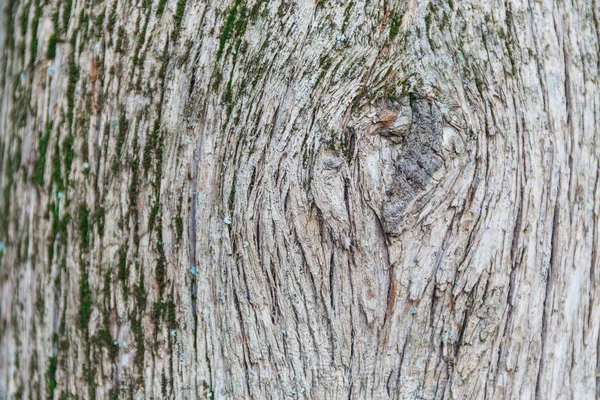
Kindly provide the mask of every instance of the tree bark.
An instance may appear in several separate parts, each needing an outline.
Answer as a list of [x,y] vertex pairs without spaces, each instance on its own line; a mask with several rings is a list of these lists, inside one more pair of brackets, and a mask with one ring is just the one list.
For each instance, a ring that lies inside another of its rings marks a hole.
[[551,1],[517,0],[351,0],[266,1],[262,0],[5,0],[0,32],[2,47],[0,97],[0,398],[106,398],[523,399],[593,399],[600,396],[599,134],[600,8],[596,0]]

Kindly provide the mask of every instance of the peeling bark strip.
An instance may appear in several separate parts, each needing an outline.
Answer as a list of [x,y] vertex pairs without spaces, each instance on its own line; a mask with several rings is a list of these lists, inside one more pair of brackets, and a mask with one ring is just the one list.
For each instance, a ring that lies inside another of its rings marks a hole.
[[593,399],[600,396],[599,200],[600,130],[600,4],[596,0],[564,2],[453,0],[428,1],[100,0],[5,0],[0,29],[0,398],[152,398],[551,399]]

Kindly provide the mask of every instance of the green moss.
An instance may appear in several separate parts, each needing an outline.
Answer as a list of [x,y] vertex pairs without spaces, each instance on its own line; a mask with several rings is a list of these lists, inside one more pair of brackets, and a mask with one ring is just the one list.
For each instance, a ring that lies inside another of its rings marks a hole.
[[105,304],[110,304],[111,290],[112,269],[110,267],[106,272],[104,278],[104,287],[103,292]]
[[92,299],[91,292],[89,284],[88,275],[83,264],[82,265],[81,270],[80,293],[80,306],[78,316],[79,314],[79,325],[81,329],[87,330],[88,325],[92,310]]
[[156,170],[156,181],[157,199],[159,196],[160,184],[159,184],[162,178],[162,169],[163,153],[162,142],[161,145],[157,146],[156,157],[156,162],[155,166]]
[[118,278],[125,284],[126,284],[128,277],[127,263],[126,252],[123,248],[119,250],[119,261]]
[[219,48],[217,54],[217,59],[218,61],[221,57],[230,33],[235,26],[238,7],[242,0],[236,0],[233,6],[229,11],[223,30],[221,34],[219,44]]
[[13,395],[15,400],[16,399],[19,400],[23,398],[24,388],[22,384],[21,384],[17,390],[18,391],[15,391]]
[[75,51],[76,35],[71,42],[72,48],[73,50],[71,54],[68,66],[69,75],[68,78],[68,83],[66,96],[67,98],[67,110],[66,114],[69,134],[72,132],[72,128],[74,117],[75,96],[75,92],[76,86],[80,76],[80,71],[75,58]]
[[48,246],[48,254],[49,254],[48,258],[51,260],[53,259],[54,251],[54,242],[56,237],[59,230],[59,226],[58,207],[54,202],[50,208],[51,222],[52,239]]
[[186,1],[187,0],[178,0],[177,2],[177,6],[176,11],[174,17],[175,26],[173,34],[175,40],[178,38],[180,29],[182,22],[185,9]]
[[135,286],[135,296],[137,304],[138,307],[140,311],[145,311],[146,307],[147,295],[144,284],[143,273],[140,282],[140,284]]
[[73,0],[65,0],[63,4],[63,32],[67,32],[71,14]]
[[55,147],[53,158],[53,165],[52,180],[56,187],[57,191],[61,191],[63,188],[63,183],[61,174],[60,151],[58,142],[57,140]]
[[159,15],[159,16],[163,14],[167,0],[159,0],[158,6],[157,9],[157,15]]
[[475,83],[476,87],[477,88],[479,93],[482,98],[484,97],[484,86],[483,82],[480,77],[479,74],[475,73],[474,78]]
[[426,29],[426,36],[429,37],[429,35],[431,24],[431,14],[429,13],[427,13],[424,18],[425,25]]
[[56,34],[52,33],[54,34],[51,34],[48,40],[48,50],[47,55],[49,59],[54,59],[56,55],[56,51],[57,41]]
[[246,28],[247,18],[247,9],[245,4],[241,0],[236,2],[236,7],[239,6],[238,18],[236,20],[234,28],[235,28],[234,35],[235,33],[235,38],[240,38],[244,33]]
[[86,398],[95,399],[96,397],[96,391],[94,379],[96,368],[90,363],[84,363],[83,367],[85,380],[88,386],[88,397]]
[[30,44],[31,59],[31,63],[33,63],[37,57],[37,53],[38,41],[37,37],[39,22],[42,16],[42,6],[39,0],[36,2],[36,6],[32,23],[32,38]]
[[163,300],[161,300],[153,303],[151,313],[151,317],[154,323],[157,325],[159,324],[163,310]]
[[155,151],[156,145],[158,138],[160,122],[157,119],[154,123],[154,128],[151,134],[147,136],[147,139],[144,147],[143,162],[143,170],[147,173],[150,168],[152,164],[152,158]]
[[167,313],[168,325],[170,330],[174,330],[177,329],[176,311],[174,302],[170,301],[171,302],[166,303],[167,307]]
[[119,134],[117,139],[117,143],[118,155],[120,158],[122,155],[123,148],[128,130],[129,126],[129,122],[127,119],[125,114],[122,114],[119,119],[118,124]]
[[107,326],[105,326],[100,330],[94,338],[94,341],[97,346],[106,348],[109,354],[110,359],[114,363],[118,353],[119,347],[118,343],[116,344]]
[[79,228],[81,236],[81,245],[83,249],[88,249],[90,242],[90,229],[89,212],[85,203],[81,203],[79,207]]
[[[29,105],[31,100],[31,90],[24,87],[25,81],[19,78],[13,80],[14,86],[13,98],[15,103],[12,108],[10,117],[14,124],[14,128],[17,129],[25,126],[27,121],[27,112],[30,107]],[[14,138],[18,139],[19,135]]]
[[394,13],[391,17],[389,36],[390,40],[393,40],[398,34],[401,25],[402,19],[402,15],[400,15],[396,13]]
[[115,52],[118,53],[120,53],[123,49],[123,43],[125,36],[125,31],[123,27],[121,25],[118,29],[117,36],[117,40],[115,48]]
[[94,211],[93,218],[94,222],[98,228],[98,234],[102,237],[104,232],[105,222],[105,211],[103,207],[99,207]]
[[145,349],[144,340],[144,335],[143,330],[142,321],[141,317],[130,316],[132,323],[132,330],[134,335],[134,339],[136,351],[134,358],[134,363],[137,365],[143,365],[144,361],[144,353]]
[[48,399],[53,399],[55,390],[57,386],[56,374],[57,368],[57,356],[52,356],[49,360],[49,365],[47,373],[48,396]]
[[175,222],[177,234],[178,239],[182,238],[183,234],[183,230],[184,226],[183,219],[181,216],[179,216],[175,218]]
[[250,12],[249,17],[252,21],[256,20],[259,14],[259,11],[262,5],[268,1],[266,0],[258,0],[253,6]]
[[166,260],[164,254],[162,254],[158,256],[155,273],[159,288],[159,294],[162,295],[166,285]]
[[154,302],[152,309],[151,315],[153,320],[156,325],[158,325],[163,317],[167,318],[165,321],[169,330],[175,330],[178,326],[177,322],[176,309],[175,302],[171,301],[166,302],[162,300]]
[[159,209],[159,205],[158,201],[155,201],[150,213],[148,225],[148,229],[151,231],[153,230],[156,219],[158,215]]
[[5,18],[4,20],[6,24],[5,28],[6,28],[5,44],[6,48],[12,50],[14,49],[15,39],[14,31],[15,29],[15,15],[18,3],[18,0],[8,0],[5,7]]
[[119,1],[115,0],[111,9],[111,11],[108,19],[107,28],[108,32],[112,32],[117,19],[117,14],[116,10],[118,2]]
[[96,18],[96,26],[97,34],[100,35],[102,31],[104,22],[105,14],[105,13],[103,10]]
[[32,3],[28,3],[24,8],[21,17],[21,32],[22,36],[25,36],[27,32],[29,21],[29,15],[31,4]]
[[110,291],[112,270],[109,268],[104,277],[104,302],[103,323],[103,327],[98,332],[94,338],[95,344],[99,347],[104,347],[108,352],[110,359],[114,364],[119,348],[119,344],[113,338],[110,331],[110,321],[108,313],[110,305]]
[[86,9],[82,9],[80,12],[78,27],[79,32],[78,32],[81,36],[84,41],[87,37],[89,25],[89,15],[86,13]]
[[225,89],[223,100],[225,104],[231,104],[232,98],[232,82],[230,78],[226,86],[226,91]]
[[136,42],[136,46],[134,54],[133,61],[134,65],[139,66],[143,65],[144,59],[144,55],[140,56],[141,49],[145,41],[146,33],[149,19],[150,15],[150,7],[146,15],[145,21],[140,34],[138,36]]
[[[160,183],[162,179],[162,160],[163,152],[162,143],[158,143],[158,137],[157,140],[156,152],[155,161],[155,180],[153,184],[154,188],[154,201],[153,206],[151,210],[149,218],[148,227],[149,231],[153,230],[160,211]],[[160,231],[158,235],[162,235]],[[159,225],[159,231],[161,228]],[[160,237],[159,240],[163,240]],[[164,141],[164,139],[160,142]]]
[[66,173],[67,181],[70,172],[73,160],[75,155],[74,151],[73,144],[74,139],[72,134],[70,134],[63,140],[64,157],[65,175]]
[[[129,200],[131,208],[136,209],[137,205],[138,183],[138,178],[139,160],[137,157],[131,161],[131,181],[129,189]],[[134,140],[134,153],[137,153],[138,148],[137,141],[137,135]]]
[[23,59],[25,58],[26,48],[26,43],[24,39],[19,45],[18,48],[18,53],[20,58]]
[[236,191],[235,184],[236,186],[237,176],[237,170],[234,174],[232,184],[231,190],[229,195],[228,204],[230,212],[234,211],[233,210],[235,198]]
[[61,219],[60,219],[58,227],[59,232],[66,238],[68,226],[71,220],[71,216],[69,213],[65,213]]
[[38,146],[38,158],[35,165],[33,176],[33,182],[39,185],[43,185],[44,177],[44,173],[46,162],[46,156],[49,138],[50,138],[50,133],[52,129],[52,121],[48,121],[45,126],[44,133],[40,139]]
[[41,319],[43,320],[44,313],[45,307],[45,302],[41,290],[38,290],[36,299],[35,304],[36,311],[37,311]]

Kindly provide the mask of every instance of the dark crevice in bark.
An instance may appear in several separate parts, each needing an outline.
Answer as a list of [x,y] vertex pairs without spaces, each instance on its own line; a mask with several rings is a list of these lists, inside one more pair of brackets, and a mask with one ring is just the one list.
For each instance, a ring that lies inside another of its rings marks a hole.
[[334,296],[335,298],[334,289],[334,280],[335,260],[335,256],[334,258],[335,253],[333,247],[332,250],[330,260],[329,284],[330,298],[330,305],[334,312],[335,312],[335,307]]
[[[556,266],[556,257],[558,242],[558,225],[559,211],[558,198],[555,204],[552,223],[551,249],[549,268],[547,273],[545,295],[543,306],[541,338],[541,344],[540,357],[537,377],[535,387],[535,399],[539,400],[542,395],[541,390],[542,390],[541,381],[544,375],[546,348],[546,339],[548,327],[548,320],[552,312],[550,303],[552,296],[552,290],[554,277],[554,273]],[[558,186],[560,189],[560,181]]]
[[[593,306],[595,302],[596,294],[596,278],[597,256],[596,250],[598,245],[596,236],[597,228],[597,220],[594,218],[592,226],[593,231],[592,234],[592,255],[590,269],[590,286],[588,306],[589,307],[587,325],[589,330],[592,325],[591,318],[593,314]],[[599,398],[600,396],[600,326],[599,330],[596,334],[598,338],[596,346],[596,393]],[[596,177],[593,194],[595,196],[599,193],[600,171],[600,160],[597,160],[597,164]],[[594,207],[596,207],[596,201],[594,201]]]
[[[350,308],[351,331],[350,333],[351,339],[349,367],[347,372],[350,377],[354,377],[354,373],[355,341],[355,331],[354,327],[353,308]],[[351,400],[354,386],[354,382],[352,378],[348,392],[348,398]]]
[[429,319],[429,325],[428,327],[430,331],[428,342],[429,342],[428,351],[430,355],[426,362],[423,375],[426,377],[429,371],[430,363],[435,362],[435,367],[439,366],[439,357],[434,357],[435,353],[435,349],[434,347],[436,338],[438,337],[434,323],[435,317],[437,315],[439,319],[439,314],[436,314],[436,306],[438,302],[437,295],[436,297],[437,286],[434,281],[432,285],[433,287],[431,295],[431,303]]
[[248,363],[248,357],[250,350],[248,346],[249,342],[244,323],[245,319],[243,315],[234,282],[232,282],[232,287],[235,307],[238,315],[238,323],[241,331],[241,335],[243,340],[243,354],[240,356],[243,360],[244,371],[245,377],[244,381],[246,388],[246,393],[250,398],[254,398],[250,386],[250,367]]
[[[502,336],[503,338],[507,338],[512,330],[513,326],[513,300],[517,269],[519,265],[518,258],[519,240],[521,231],[524,196],[524,192],[522,180],[525,172],[520,170],[523,162],[525,161],[521,159],[521,152],[518,150],[517,172],[515,186],[520,188],[517,194],[518,200],[516,201],[517,205],[515,224],[513,230],[510,251],[511,268],[509,276],[508,292],[506,299],[507,315]],[[496,373],[494,377],[494,385],[496,388],[500,369],[506,351],[505,346],[501,344],[498,350],[498,358],[496,368]],[[523,137],[517,123],[516,128],[517,137],[522,149],[523,143]],[[515,103],[513,96],[513,105]]]
[[402,368],[404,361],[405,356],[408,348],[409,340],[411,336],[411,328],[409,328],[406,336],[405,339],[402,350],[400,354],[400,359],[398,363],[398,367],[396,377],[396,386],[395,384],[397,398],[399,399],[401,394],[401,392],[399,389],[401,384],[402,372]]
[[350,180],[348,178],[344,178],[344,200],[350,226],[351,224],[352,226],[352,214],[350,210],[349,195]]
[[[306,318],[306,325],[311,337],[313,348],[317,353],[317,357],[320,361],[321,357],[320,348],[316,337],[314,328],[311,322],[311,313],[307,306],[307,301],[302,301]],[[335,350],[334,343],[334,333],[330,318],[328,314],[326,314],[327,328],[328,336],[331,348],[330,358],[332,365],[334,362],[334,354]],[[308,273],[311,279],[311,287],[313,291],[312,295],[314,300],[319,299],[324,307],[325,308],[326,301],[323,296],[324,296],[322,291],[318,291],[312,273]],[[304,291],[301,286],[299,286],[302,297],[302,299],[307,299],[306,293]],[[295,309],[295,306],[291,300],[293,306]],[[297,318],[296,322],[300,321]]]
[[468,304],[467,307],[464,312],[462,321],[460,326],[457,340],[454,346],[454,359],[458,358],[459,352],[461,347],[464,343],[463,342],[465,332],[467,327],[470,314],[470,307]]
[[269,287],[272,303],[271,317],[274,324],[278,321],[281,314],[279,307],[278,285],[276,284],[275,266],[272,260],[269,262],[270,266],[270,274],[268,270],[266,274],[269,283]]
[[573,155],[576,151],[577,144],[573,123],[573,113],[572,86],[569,68],[570,68],[570,55],[564,37],[563,39],[562,47],[563,55],[563,65],[565,77],[564,85],[565,99],[565,105],[567,116],[567,125],[570,135],[570,147],[567,152],[568,152],[569,182],[567,186],[568,190],[568,198],[571,203],[575,200],[572,197],[573,190],[571,189],[571,185],[575,182],[573,179],[574,168],[573,167]]

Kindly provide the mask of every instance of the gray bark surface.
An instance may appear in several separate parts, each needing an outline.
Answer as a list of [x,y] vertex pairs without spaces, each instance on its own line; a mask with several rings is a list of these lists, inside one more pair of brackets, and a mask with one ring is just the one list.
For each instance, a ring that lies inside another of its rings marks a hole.
[[0,40],[0,398],[90,399],[94,398],[351,399],[596,399],[600,394],[599,174],[600,170],[600,7],[596,0],[406,0],[300,1],[228,0],[2,0]]

